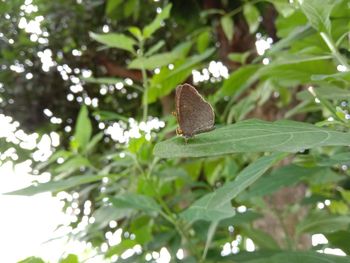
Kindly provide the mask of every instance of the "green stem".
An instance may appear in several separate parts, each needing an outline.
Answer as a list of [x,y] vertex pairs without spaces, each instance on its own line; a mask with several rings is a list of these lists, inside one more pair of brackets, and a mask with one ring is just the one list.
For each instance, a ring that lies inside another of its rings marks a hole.
[[341,55],[336,46],[333,40],[328,34],[324,32],[320,32],[320,34],[323,39],[332,53],[332,54],[337,61],[346,68],[347,71],[350,71],[350,65],[348,64],[346,59]]
[[[142,65],[141,69],[143,85],[144,90],[143,91],[143,102],[142,100],[143,108],[143,121],[145,121],[147,120],[148,112],[148,79],[146,71],[144,67],[144,65]],[[144,44],[143,40],[140,40],[139,47],[140,47],[140,51],[138,57],[140,58],[144,56]]]

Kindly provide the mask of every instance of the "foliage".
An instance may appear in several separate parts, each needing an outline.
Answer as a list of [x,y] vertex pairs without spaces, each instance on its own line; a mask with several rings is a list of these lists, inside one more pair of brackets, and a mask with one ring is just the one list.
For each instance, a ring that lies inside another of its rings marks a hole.
[[[349,52],[349,5],[346,0],[262,1],[180,1],[83,1],[33,1],[39,10],[25,13],[22,1],[7,1],[0,4],[4,36],[1,41],[0,99],[3,112],[19,120],[26,131],[35,131],[42,135],[54,130],[61,135],[61,144],[46,162],[35,161],[32,167],[40,172],[51,172],[51,181],[9,193],[31,196],[48,190],[55,195],[63,191],[78,194],[77,220],[70,223],[76,230],[84,222],[90,222],[83,230],[72,232],[71,237],[88,242],[107,258],[122,254],[128,249],[141,245],[142,251],[126,259],[119,257],[118,261],[144,262],[146,254],[166,247],[173,259],[182,248],[188,262],[215,262],[219,261],[256,262],[347,262],[350,258],[320,254],[314,250],[338,248],[349,254],[350,216],[349,143],[350,139],[349,90],[350,79]],[[179,137],[172,138],[176,127],[175,118],[169,117],[173,102],[173,93],[178,84],[192,81],[212,104],[216,114],[216,130],[192,137],[187,144]],[[43,14],[41,42],[17,25],[24,16],[28,21]],[[60,124],[49,123],[42,112],[47,107],[64,121]],[[124,234],[119,243],[112,243],[106,236],[116,228],[114,221]],[[317,233],[325,234],[329,243],[312,247],[310,236]],[[220,59],[228,67],[229,75],[210,68]],[[41,59],[44,53],[51,54],[53,64],[46,70]],[[0,141],[0,152],[12,147],[21,152],[21,146]],[[78,262],[78,256],[66,255],[60,262]],[[255,44],[261,42],[272,46],[256,53]],[[31,151],[24,151],[19,161],[33,155]],[[255,245],[255,252],[248,253],[251,240]],[[41,262],[33,256],[22,262]],[[72,206],[72,200],[66,198],[65,209]],[[98,106],[91,103],[93,98],[98,99]],[[101,249],[106,242],[110,245],[107,250]],[[64,128],[73,124],[73,131]],[[85,207],[88,202],[92,204],[90,210]],[[221,250],[229,246],[230,253]]]

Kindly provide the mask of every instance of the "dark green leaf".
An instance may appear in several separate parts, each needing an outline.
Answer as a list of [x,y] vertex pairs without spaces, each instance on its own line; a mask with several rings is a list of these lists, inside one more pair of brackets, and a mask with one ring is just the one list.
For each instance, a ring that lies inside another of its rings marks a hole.
[[330,244],[335,248],[339,248],[345,252],[345,253],[350,254],[350,245],[349,247],[350,241],[350,232],[348,231],[342,230],[332,233],[330,233],[326,234],[326,237]]

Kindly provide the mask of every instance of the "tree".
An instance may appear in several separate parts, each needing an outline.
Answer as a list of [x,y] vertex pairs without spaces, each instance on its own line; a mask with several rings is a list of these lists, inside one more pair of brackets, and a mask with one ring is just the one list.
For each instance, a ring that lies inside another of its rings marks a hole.
[[[349,161],[349,58],[349,10],[347,1],[306,0],[302,1],[123,1],[115,0],[74,2],[63,0],[50,2],[37,0],[23,3],[19,1],[1,2],[3,35],[1,57],[3,66],[1,75],[3,112],[19,120],[27,132],[34,131],[44,134],[54,130],[61,135],[61,144],[46,162],[35,162],[35,170],[51,172],[52,181],[16,191],[10,194],[31,195],[45,191],[75,193],[76,199],[67,199],[65,209],[71,206],[77,217],[70,223],[73,228],[83,230],[72,232],[72,236],[89,242],[108,258],[140,245],[142,250],[126,260],[143,262],[147,254],[165,247],[174,260],[180,250],[188,262],[236,261],[241,262],[348,262],[349,258],[318,253],[314,250],[337,248],[349,254]],[[173,108],[175,87],[183,82],[193,82],[215,108],[217,128],[213,131],[197,135],[186,144],[182,138],[174,136],[176,121],[170,114]],[[24,151],[18,143],[1,143],[2,151],[13,146],[19,151],[19,161],[31,157],[33,151]],[[311,234],[322,233],[328,240],[327,244],[312,247]],[[120,243],[108,240],[117,225],[124,233]],[[254,243],[255,252],[247,253]]]

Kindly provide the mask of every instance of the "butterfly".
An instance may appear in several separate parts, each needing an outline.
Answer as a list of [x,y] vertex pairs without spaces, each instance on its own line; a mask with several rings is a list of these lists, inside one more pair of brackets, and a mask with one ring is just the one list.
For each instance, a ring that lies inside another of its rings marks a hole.
[[182,135],[185,139],[186,144],[188,139],[192,137],[196,134],[210,131],[215,129],[214,124],[215,119],[215,115],[212,106],[206,101],[204,99],[195,88],[189,84],[179,85],[176,89],[175,103],[176,105],[176,111],[174,115],[176,116],[179,126],[176,131],[177,135]]

